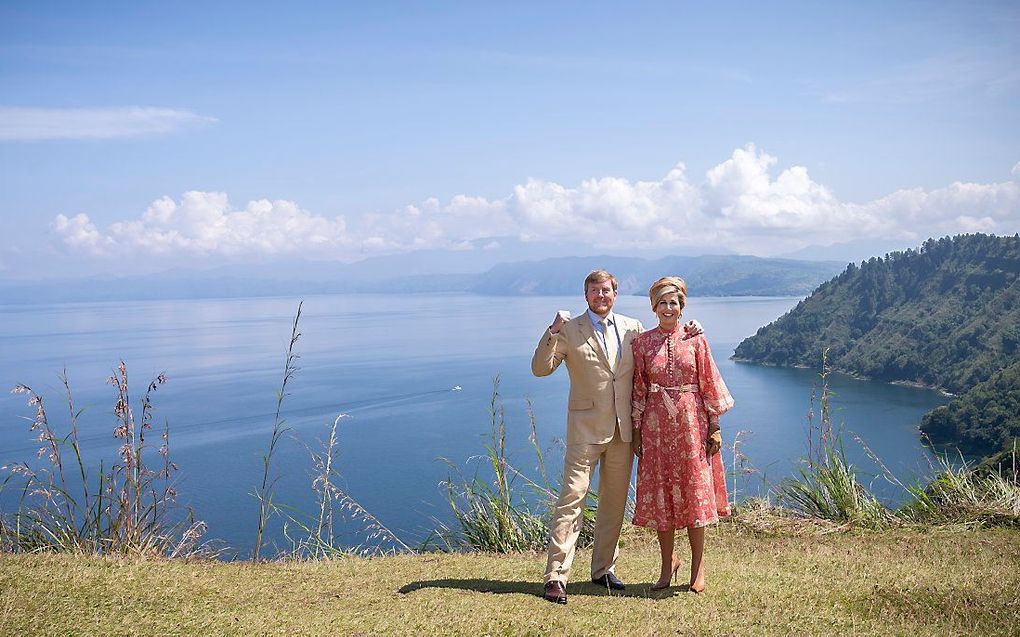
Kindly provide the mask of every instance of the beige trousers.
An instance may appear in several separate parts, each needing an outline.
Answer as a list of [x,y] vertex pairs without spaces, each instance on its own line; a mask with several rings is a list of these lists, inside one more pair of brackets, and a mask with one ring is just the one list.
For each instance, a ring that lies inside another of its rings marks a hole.
[[545,582],[557,580],[565,585],[568,580],[577,542],[583,522],[583,508],[595,466],[599,466],[599,496],[591,568],[592,578],[600,577],[613,570],[618,552],[618,542],[624,518],[633,461],[631,443],[622,441],[618,427],[612,440],[602,444],[571,444],[566,447],[561,494],[552,515]]

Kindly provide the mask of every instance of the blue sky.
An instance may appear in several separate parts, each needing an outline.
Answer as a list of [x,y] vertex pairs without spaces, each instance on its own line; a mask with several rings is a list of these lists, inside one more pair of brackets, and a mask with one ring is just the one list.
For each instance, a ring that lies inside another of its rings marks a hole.
[[1020,13],[1015,3],[755,3],[706,6],[702,3],[110,3],[2,2],[0,11],[0,276],[19,277],[142,267],[300,257],[345,260],[422,248],[463,248],[466,241],[511,235],[529,241],[579,241],[610,252],[655,255],[724,250],[765,255],[851,239],[920,241],[928,236],[978,230],[1012,234],[1020,229]]

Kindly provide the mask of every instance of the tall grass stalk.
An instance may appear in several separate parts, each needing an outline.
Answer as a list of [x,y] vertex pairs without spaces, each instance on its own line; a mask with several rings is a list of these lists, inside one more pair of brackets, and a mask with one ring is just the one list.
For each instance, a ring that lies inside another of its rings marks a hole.
[[756,473],[760,471],[752,465],[748,456],[742,451],[741,447],[744,437],[753,433],[748,430],[739,430],[734,434],[731,448],[733,460],[733,465],[728,473],[732,476],[732,488],[730,489],[731,503],[731,508],[735,510],[738,502],[738,480],[743,476],[747,476]]
[[78,469],[82,487],[82,504],[85,511],[91,510],[90,497],[85,466],[82,459],[78,436],[78,418],[83,410],[75,410],[73,395],[65,366],[60,373],[60,380],[64,388],[69,417],[69,426],[70,432],[68,436]]
[[328,439],[324,444],[323,454],[312,454],[314,468],[318,469],[316,477],[312,483],[312,488],[320,495],[318,521],[315,533],[315,540],[320,544],[334,546],[334,513],[333,502],[337,495],[337,486],[333,483],[335,454],[338,444],[337,431],[341,419],[349,415],[340,412],[334,420],[330,429]]
[[535,468],[538,472],[540,482],[515,468],[512,464],[507,464],[507,470],[523,481],[527,485],[539,502],[544,503],[550,512],[558,496],[557,494],[558,488],[551,483],[547,471],[544,454],[539,443],[533,403],[530,399],[526,399],[526,411],[529,427],[529,442],[535,454],[536,460]]
[[300,302],[293,323],[290,341],[287,349],[283,376],[280,388],[277,393],[277,402],[272,432],[268,449],[263,456],[263,470],[261,482],[255,495],[259,503],[259,514],[255,542],[251,558],[254,562],[260,559],[264,533],[269,517],[274,509],[273,504],[274,489],[277,478],[271,475],[271,466],[274,455],[280,441],[289,428],[282,416],[282,408],[288,385],[294,374],[298,371],[297,362],[299,356],[294,349],[300,337],[299,324],[303,302]]
[[[286,556],[295,559],[311,559],[330,558],[348,554],[375,555],[400,551],[410,552],[414,551],[377,518],[339,486],[340,478],[337,463],[339,444],[338,430],[340,421],[350,416],[342,412],[333,420],[326,440],[321,441],[321,451],[309,449],[313,465],[312,488],[318,499],[318,516],[310,517],[293,508],[275,505],[275,510],[285,517],[283,534],[291,546]],[[349,548],[338,544],[335,533],[335,524],[341,515],[361,524],[360,532],[364,538],[364,542]],[[297,529],[297,533],[291,531],[292,526]]]
[[[807,437],[807,456],[808,460],[817,464],[824,464],[828,457],[828,450],[835,444],[836,434],[833,428],[831,416],[831,399],[833,395],[827,382],[832,370],[828,363],[828,347],[822,353],[821,370],[819,374],[819,384],[813,384],[810,400],[810,405],[807,416],[808,420]],[[816,413],[815,409],[816,403],[820,410]],[[816,428],[816,417],[818,417]]]

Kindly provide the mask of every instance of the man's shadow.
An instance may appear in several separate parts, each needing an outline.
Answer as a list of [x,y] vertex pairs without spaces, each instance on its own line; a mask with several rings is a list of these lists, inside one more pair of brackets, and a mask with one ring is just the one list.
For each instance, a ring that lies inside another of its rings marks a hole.
[[[543,584],[530,581],[507,581],[483,579],[449,579],[416,581],[405,585],[397,591],[403,595],[427,588],[457,589],[483,593],[501,594],[514,593],[543,597]],[[646,599],[664,599],[689,590],[689,585],[685,584],[652,591],[651,584],[628,584],[627,589],[619,592],[591,582],[568,583],[567,591],[569,596],[581,595],[586,596],[621,597],[630,597]]]

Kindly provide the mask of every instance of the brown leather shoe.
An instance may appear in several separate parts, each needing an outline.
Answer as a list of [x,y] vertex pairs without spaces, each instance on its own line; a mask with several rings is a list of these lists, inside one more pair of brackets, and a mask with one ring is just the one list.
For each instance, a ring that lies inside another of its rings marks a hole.
[[551,580],[544,585],[544,599],[551,602],[561,604],[567,604],[567,598],[564,584],[556,580]]

